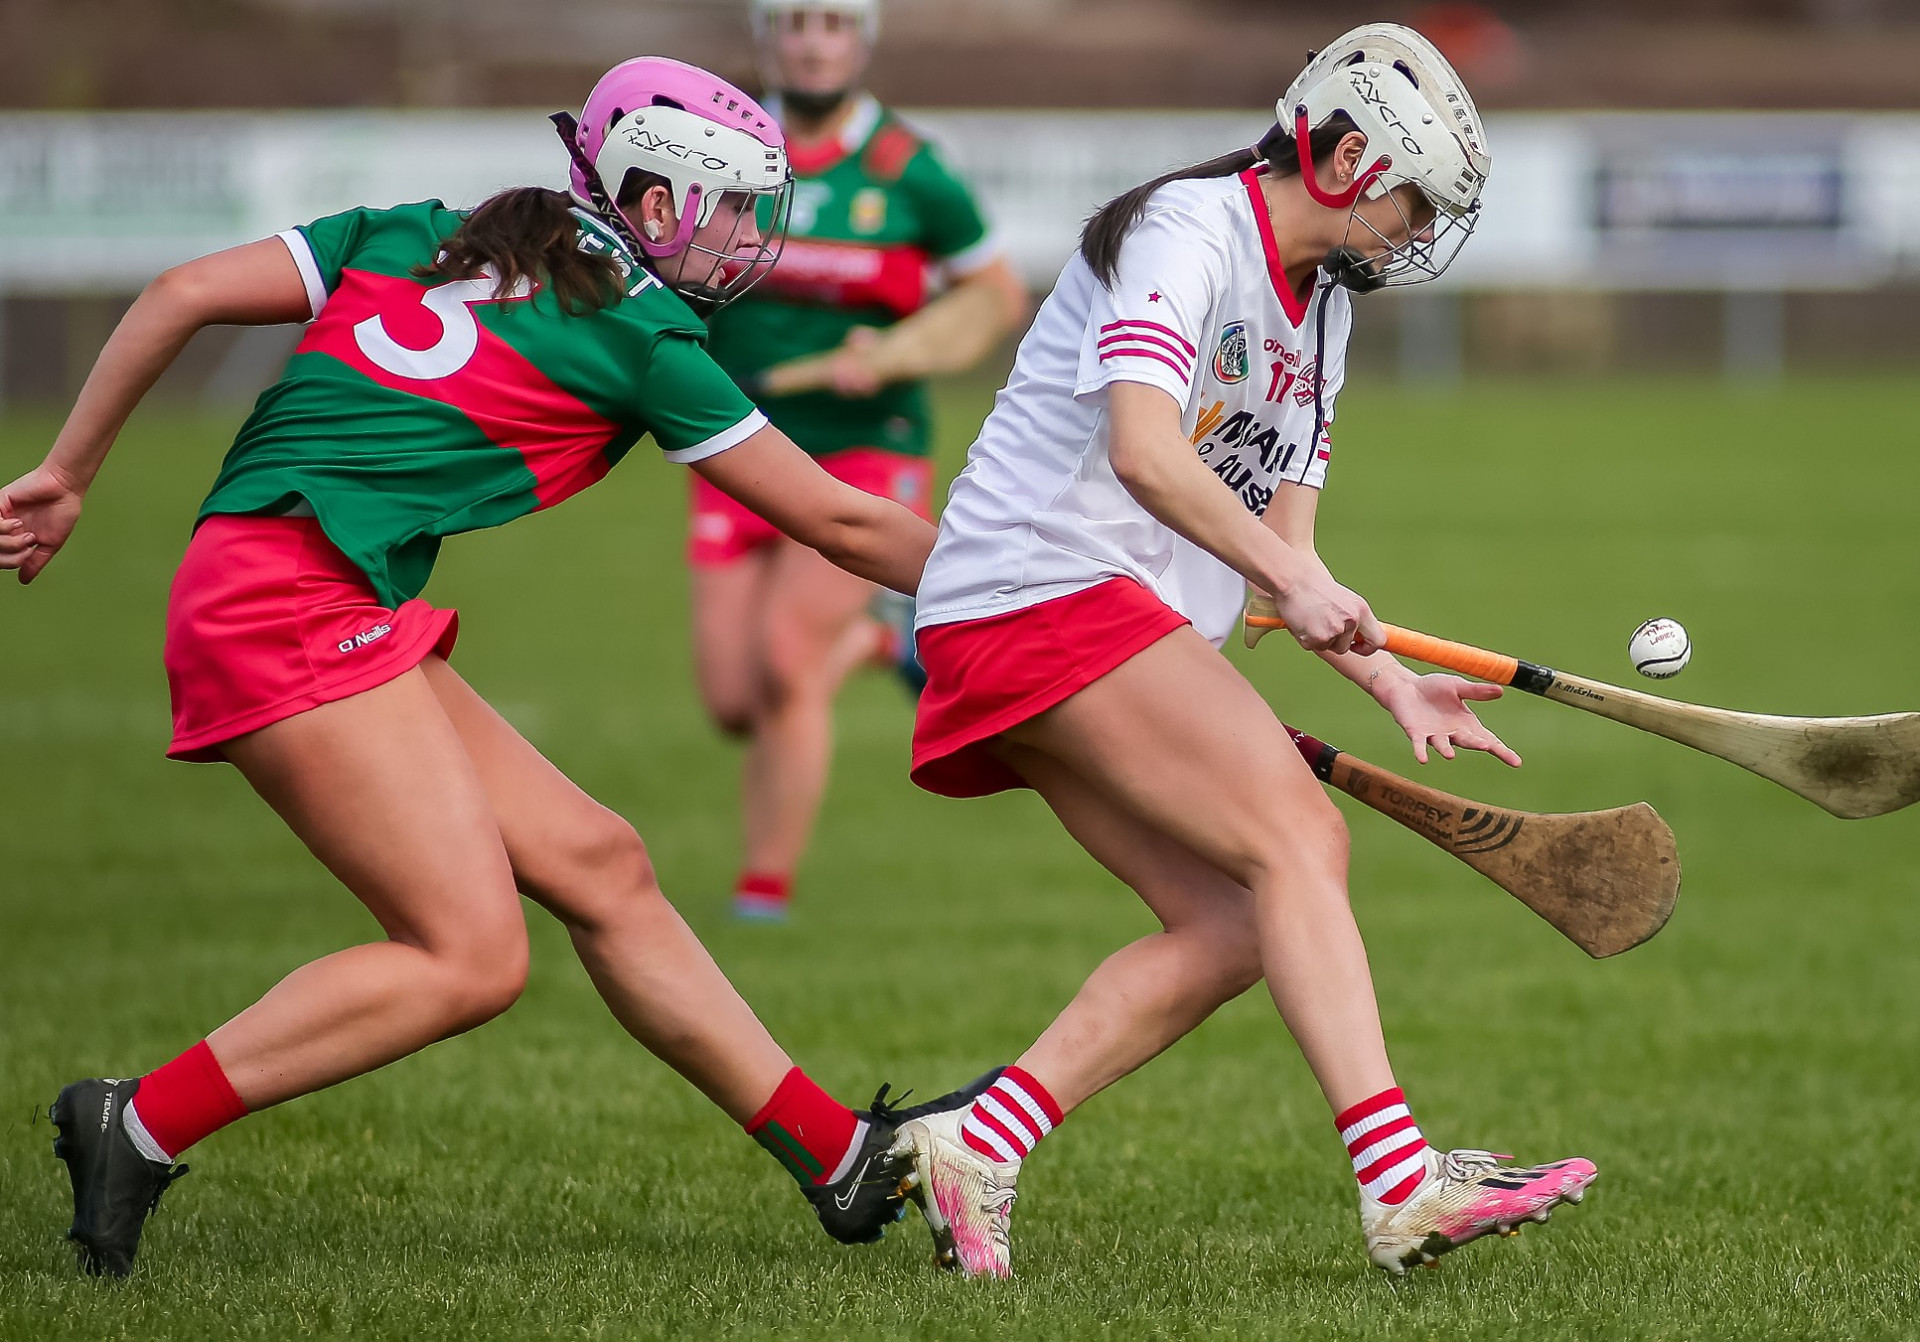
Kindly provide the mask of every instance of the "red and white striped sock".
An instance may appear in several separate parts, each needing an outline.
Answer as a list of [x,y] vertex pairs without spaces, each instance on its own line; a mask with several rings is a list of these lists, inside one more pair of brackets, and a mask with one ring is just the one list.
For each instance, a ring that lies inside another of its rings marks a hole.
[[962,1138],[972,1150],[999,1162],[1021,1161],[1031,1154],[1041,1139],[1063,1121],[1064,1115],[1055,1101],[1039,1082],[1017,1066],[1010,1066],[975,1102],[961,1123]]
[[1418,1188],[1426,1174],[1425,1154],[1430,1148],[1412,1116],[1400,1087],[1387,1090],[1338,1114],[1334,1121],[1351,1159],[1355,1175],[1363,1191],[1382,1204],[1395,1205],[1403,1202]]

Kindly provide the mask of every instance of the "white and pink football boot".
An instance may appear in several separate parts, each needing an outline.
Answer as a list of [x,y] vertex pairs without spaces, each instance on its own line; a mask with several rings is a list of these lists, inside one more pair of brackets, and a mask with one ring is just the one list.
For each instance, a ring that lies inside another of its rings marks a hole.
[[1513,1235],[1526,1222],[1545,1223],[1556,1206],[1580,1202],[1599,1173],[1592,1162],[1577,1157],[1530,1168],[1500,1163],[1508,1157],[1466,1148],[1442,1153],[1429,1147],[1424,1153],[1428,1172],[1416,1190],[1397,1206],[1380,1202],[1362,1190],[1360,1213],[1369,1256],[1376,1265],[1397,1276],[1416,1264],[1434,1265],[1438,1256],[1487,1234]]
[[971,1148],[961,1136],[961,1124],[969,1110],[962,1108],[915,1119],[902,1125],[890,1155],[912,1157],[912,1170],[903,1181],[903,1189],[920,1208],[934,1240],[936,1265],[974,1277],[1010,1278],[1010,1214],[1017,1196],[1016,1185],[1021,1163],[992,1160]]

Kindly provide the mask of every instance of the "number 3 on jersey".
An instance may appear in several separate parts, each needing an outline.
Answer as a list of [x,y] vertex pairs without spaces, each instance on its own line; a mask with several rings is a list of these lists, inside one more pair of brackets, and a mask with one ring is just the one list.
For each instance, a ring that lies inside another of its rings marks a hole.
[[[379,313],[364,319],[352,328],[356,345],[370,362],[396,376],[419,381],[440,380],[457,374],[472,358],[479,345],[479,325],[470,305],[495,300],[500,277],[488,266],[478,278],[448,282],[422,291],[421,304],[440,321],[440,338],[424,349],[409,348],[393,338]],[[532,283],[523,276],[500,300],[524,299],[532,294]]]

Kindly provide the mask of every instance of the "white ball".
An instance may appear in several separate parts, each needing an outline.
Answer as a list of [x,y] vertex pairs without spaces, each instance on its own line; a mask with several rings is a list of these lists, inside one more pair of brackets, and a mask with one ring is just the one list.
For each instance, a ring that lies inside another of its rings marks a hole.
[[1641,675],[1656,679],[1665,679],[1676,675],[1687,666],[1691,655],[1691,644],[1686,629],[1676,621],[1666,618],[1655,618],[1642,623],[1634,632],[1630,640],[1629,654],[1635,668]]

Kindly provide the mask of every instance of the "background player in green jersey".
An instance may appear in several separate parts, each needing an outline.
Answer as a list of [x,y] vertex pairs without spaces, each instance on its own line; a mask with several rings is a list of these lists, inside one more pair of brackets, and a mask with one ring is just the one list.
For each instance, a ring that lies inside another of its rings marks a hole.
[[[879,0],[753,0],[752,16],[772,110],[784,127],[796,181],[787,247],[768,280],[713,321],[713,357],[744,386],[754,390],[768,417],[835,477],[931,516],[930,409],[924,377],[972,366],[1022,318],[1026,298],[968,190],[921,139],[858,87],[877,31]],[[793,873],[809,841],[831,761],[831,704],[847,672],[864,661],[897,653],[899,637],[867,616],[875,587],[784,538],[767,521],[695,478],[689,540],[698,678],[706,708],[721,728],[748,741],[742,776],[744,851],[734,908],[746,916],[784,917]]]
[[183,1168],[172,1163],[189,1146],[248,1113],[368,1072],[499,1014],[519,996],[529,963],[522,893],[557,915],[614,1016],[782,1160],[836,1239],[876,1239],[901,1206],[885,1152],[905,1111],[840,1106],[792,1064],[662,894],[643,845],[628,823],[573,785],[448,665],[456,618],[419,600],[442,538],[548,508],[599,479],[641,436],[864,580],[912,591],[934,536],[924,519],[830,478],[763,417],[708,357],[696,309],[722,304],[764,272],[777,248],[756,222],[756,203],[789,187],[781,133],[774,121],[740,91],[692,66],[644,57],[610,71],[566,134],[574,192],[511,189],[466,216],[435,203],[350,212],[175,268],[152,282],[112,335],[43,466],[0,491],[0,566],[32,582],[70,537],[87,490],[129,413],[194,332],[205,325],[311,322],[299,349],[238,434],[171,587],[166,649],[178,759],[229,761],[379,921],[387,936],[304,965],[180,1056],[138,1079],[78,1081],[62,1090],[52,1114],[74,1189],[73,1239],[89,1272],[129,1273],[145,1218]]

